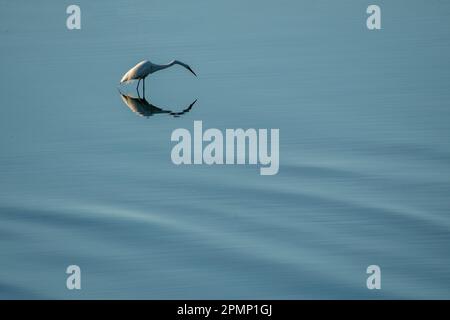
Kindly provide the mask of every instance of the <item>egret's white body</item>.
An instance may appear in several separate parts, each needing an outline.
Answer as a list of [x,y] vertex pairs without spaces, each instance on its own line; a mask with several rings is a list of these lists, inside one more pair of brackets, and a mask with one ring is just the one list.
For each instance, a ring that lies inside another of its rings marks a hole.
[[125,74],[120,81],[121,83],[126,82],[132,80],[139,80],[137,85],[138,95],[140,90],[138,90],[140,81],[143,80],[143,84],[144,96],[145,94],[145,79],[148,75],[153,73],[170,67],[176,65],[182,66],[187,69],[196,76],[195,72],[190,68],[190,66],[182,62],[175,60],[171,61],[170,63],[161,65],[155,64],[147,60],[144,60],[129,70]]

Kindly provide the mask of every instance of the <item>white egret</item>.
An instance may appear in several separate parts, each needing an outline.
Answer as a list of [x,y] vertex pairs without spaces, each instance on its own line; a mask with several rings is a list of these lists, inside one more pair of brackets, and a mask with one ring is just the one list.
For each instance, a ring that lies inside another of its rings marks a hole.
[[171,61],[170,63],[161,65],[155,64],[147,60],[144,60],[129,70],[125,74],[120,81],[120,83],[126,82],[132,80],[138,80],[137,88],[137,92],[139,96],[139,85],[141,80],[143,80],[143,92],[145,97],[145,79],[148,75],[153,73],[170,67],[176,65],[182,66],[187,69],[196,76],[197,76],[195,72],[190,68],[190,66],[182,62],[175,60]]

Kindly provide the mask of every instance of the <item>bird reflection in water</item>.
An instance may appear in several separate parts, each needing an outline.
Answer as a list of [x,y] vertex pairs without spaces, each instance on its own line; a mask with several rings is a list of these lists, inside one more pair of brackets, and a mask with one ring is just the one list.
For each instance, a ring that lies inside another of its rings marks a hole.
[[156,114],[167,114],[174,117],[179,117],[184,114],[190,112],[197,100],[195,100],[188,106],[184,109],[178,112],[161,108],[154,105],[149,102],[144,98],[130,96],[119,92],[123,101],[127,106],[130,110],[139,115],[144,117],[148,117],[152,116]]

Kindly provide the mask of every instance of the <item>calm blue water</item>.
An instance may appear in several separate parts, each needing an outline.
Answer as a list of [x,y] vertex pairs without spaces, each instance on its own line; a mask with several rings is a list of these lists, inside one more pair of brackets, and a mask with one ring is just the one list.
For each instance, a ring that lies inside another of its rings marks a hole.
[[[82,30],[66,30],[66,2],[54,1],[27,2],[2,0],[0,14],[0,298],[152,298],[267,298],[271,299],[332,298],[450,298],[450,59],[450,3],[446,1],[376,1],[382,8],[382,31],[368,31],[365,24],[368,1],[123,1],[105,2],[77,1],[82,11]],[[180,128],[192,129],[194,120],[202,120],[204,128],[280,128],[280,172],[274,176],[261,176],[256,166],[175,166],[170,160],[172,130]],[[162,113],[146,118],[131,112],[118,94],[118,81],[129,68],[145,58],[161,64],[176,59],[189,63],[199,75],[197,79],[183,69],[174,67],[147,78],[146,99],[160,108],[181,111],[198,98],[191,110],[178,118]],[[67,291],[65,268],[74,263],[82,269],[82,291]],[[382,290],[366,289],[366,268],[375,263],[382,269]]]

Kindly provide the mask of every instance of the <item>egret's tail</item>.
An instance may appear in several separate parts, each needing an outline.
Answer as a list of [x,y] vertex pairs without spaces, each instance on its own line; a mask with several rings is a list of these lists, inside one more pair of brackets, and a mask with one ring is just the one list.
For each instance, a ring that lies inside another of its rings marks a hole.
[[128,81],[129,81],[128,72],[121,78],[120,83],[122,83]]

